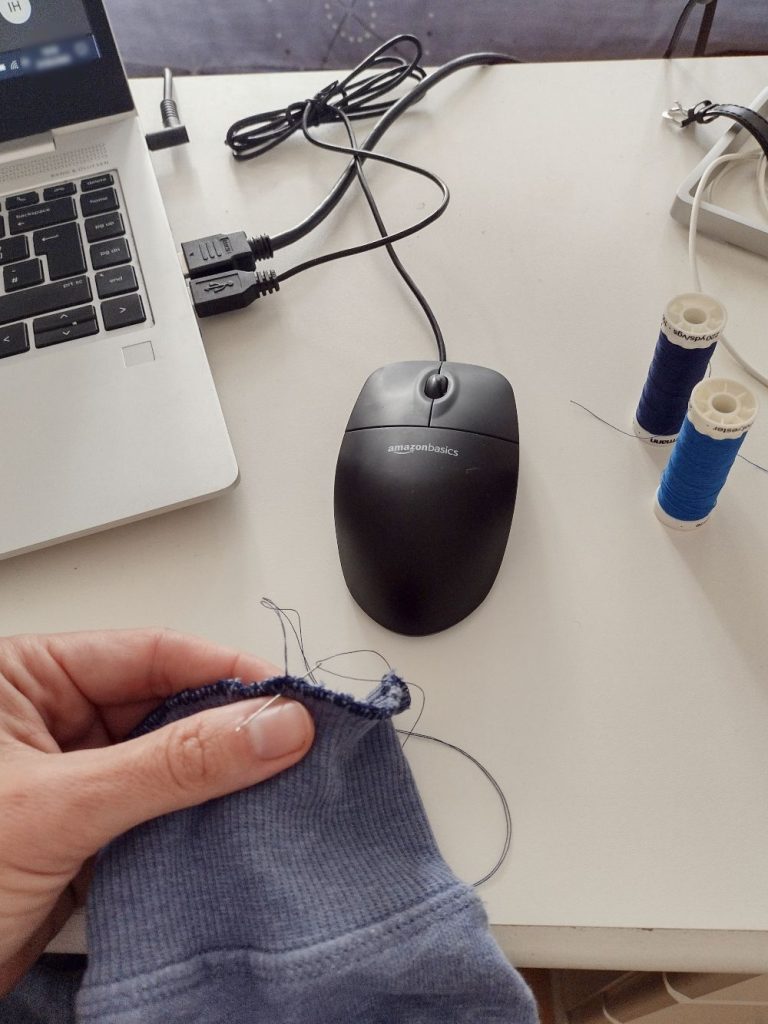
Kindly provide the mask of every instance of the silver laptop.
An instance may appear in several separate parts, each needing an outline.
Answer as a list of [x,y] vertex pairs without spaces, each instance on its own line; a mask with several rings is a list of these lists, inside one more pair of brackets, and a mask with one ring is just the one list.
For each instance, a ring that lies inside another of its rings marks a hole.
[[101,0],[0,0],[0,457],[0,558],[167,510],[219,494],[237,483],[238,470],[152,167]]

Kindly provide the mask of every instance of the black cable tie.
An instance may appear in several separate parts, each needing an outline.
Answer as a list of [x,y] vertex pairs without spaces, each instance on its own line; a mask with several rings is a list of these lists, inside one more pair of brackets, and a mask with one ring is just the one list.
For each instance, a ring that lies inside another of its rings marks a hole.
[[338,81],[334,81],[318,92],[315,96],[301,104],[302,112],[309,107],[308,123],[310,127],[315,127],[339,119],[332,105],[332,101],[338,97],[341,103],[347,103],[347,93],[344,87]]
[[687,111],[687,117],[680,122],[681,127],[686,127],[692,123],[698,123],[703,124],[713,121],[719,115],[715,114],[708,118],[706,118],[707,111],[715,105],[710,100],[703,100]]

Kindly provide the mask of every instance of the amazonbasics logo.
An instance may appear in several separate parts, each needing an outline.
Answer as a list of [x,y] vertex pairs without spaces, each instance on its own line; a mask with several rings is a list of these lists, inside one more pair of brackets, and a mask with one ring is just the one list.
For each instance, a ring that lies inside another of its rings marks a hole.
[[458,450],[444,446],[437,446],[430,444],[406,444],[390,445],[387,449],[388,453],[401,454],[408,454],[419,451],[453,456],[457,458],[459,454]]

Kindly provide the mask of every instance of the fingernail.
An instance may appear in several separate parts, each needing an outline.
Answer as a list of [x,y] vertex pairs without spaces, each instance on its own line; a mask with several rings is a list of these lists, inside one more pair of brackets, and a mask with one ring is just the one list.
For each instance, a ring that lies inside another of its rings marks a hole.
[[260,760],[271,760],[286,756],[300,749],[307,742],[308,730],[307,713],[303,706],[292,700],[266,709],[263,713],[257,715],[245,725],[244,730],[250,737],[254,752]]

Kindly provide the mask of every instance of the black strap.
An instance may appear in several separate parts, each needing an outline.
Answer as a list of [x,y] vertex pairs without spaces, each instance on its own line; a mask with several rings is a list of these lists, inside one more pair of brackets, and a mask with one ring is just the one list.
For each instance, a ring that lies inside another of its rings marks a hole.
[[706,4],[703,14],[702,20],[694,48],[693,56],[697,57],[704,56],[715,16],[718,0],[712,0]]
[[685,127],[694,122],[704,124],[709,123],[722,116],[729,118],[745,129],[754,137],[764,154],[768,157],[768,121],[755,111],[743,106],[734,104],[716,104],[706,100],[689,109],[686,118],[681,121],[681,127]]
[[667,59],[671,58],[678,45],[681,36],[690,15],[697,5],[703,5],[705,8],[693,52],[693,56],[703,56],[705,51],[714,19],[718,0],[688,0],[676,24],[671,38],[663,57]]

